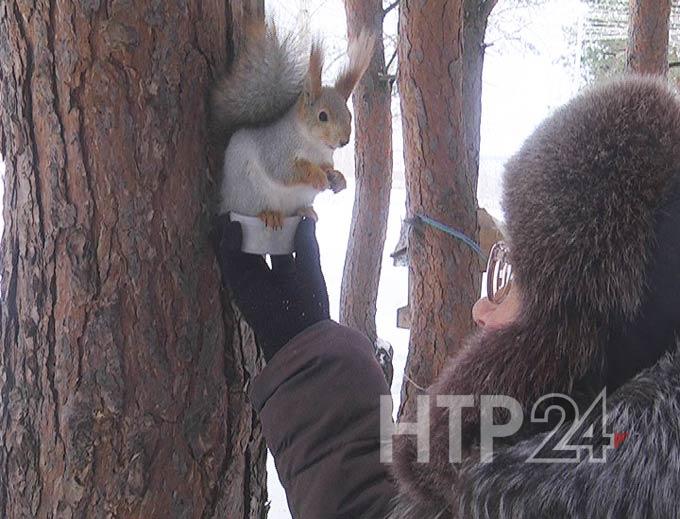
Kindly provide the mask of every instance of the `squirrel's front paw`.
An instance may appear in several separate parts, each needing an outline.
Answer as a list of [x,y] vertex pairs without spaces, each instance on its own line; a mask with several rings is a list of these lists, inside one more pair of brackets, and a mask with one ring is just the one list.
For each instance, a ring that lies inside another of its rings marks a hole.
[[330,184],[326,174],[320,167],[304,159],[297,159],[294,163],[296,183],[306,184],[318,191],[323,191],[329,188]]
[[277,211],[262,211],[258,216],[259,219],[263,221],[266,227],[276,230],[283,228],[283,216],[281,212]]
[[330,185],[330,189],[335,193],[338,193],[343,190],[347,188],[347,183],[345,178],[343,174],[339,171],[335,170],[328,170],[327,173],[327,177]]
[[310,207],[305,207],[298,210],[297,213],[298,216],[311,219],[316,222],[319,220],[318,215],[314,209],[313,207],[309,206]]
[[315,189],[319,191],[324,191],[328,189],[330,187],[328,179],[325,177],[318,176],[318,177],[312,179],[310,183],[311,186]]

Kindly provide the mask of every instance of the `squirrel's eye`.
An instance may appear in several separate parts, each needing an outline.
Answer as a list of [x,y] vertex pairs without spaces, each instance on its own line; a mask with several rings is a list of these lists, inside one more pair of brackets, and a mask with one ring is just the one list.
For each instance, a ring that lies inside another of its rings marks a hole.
[[323,122],[327,122],[328,120],[328,115],[325,111],[321,111],[319,114],[319,120]]

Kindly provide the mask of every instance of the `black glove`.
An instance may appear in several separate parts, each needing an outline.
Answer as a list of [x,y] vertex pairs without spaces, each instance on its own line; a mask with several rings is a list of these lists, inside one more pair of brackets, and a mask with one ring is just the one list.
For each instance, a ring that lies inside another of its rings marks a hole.
[[224,285],[231,289],[235,302],[255,334],[256,340],[267,361],[296,335],[316,323],[330,318],[327,289],[320,265],[318,244],[315,235],[315,221],[306,218],[301,221],[297,229],[294,242],[296,255],[271,256],[272,270],[266,263],[263,256],[241,253],[242,233],[240,222],[230,222],[226,215],[220,215],[217,220],[216,230],[218,234],[216,238],[217,254]]

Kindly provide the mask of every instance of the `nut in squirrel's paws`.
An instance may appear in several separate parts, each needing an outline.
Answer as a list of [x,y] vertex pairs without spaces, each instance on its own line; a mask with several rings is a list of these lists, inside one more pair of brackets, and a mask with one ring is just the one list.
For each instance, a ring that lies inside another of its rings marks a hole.
[[306,207],[302,208],[297,211],[297,216],[299,216],[303,218],[307,218],[311,219],[316,222],[319,220],[318,215],[314,209],[314,208],[310,206],[311,207]]
[[259,219],[263,221],[266,227],[275,230],[280,230],[283,226],[283,217],[281,212],[277,211],[262,211],[258,216]]
[[335,193],[338,193],[343,190],[347,188],[347,183],[345,178],[343,174],[339,171],[335,170],[329,170],[327,173],[328,180],[330,185],[330,189]]

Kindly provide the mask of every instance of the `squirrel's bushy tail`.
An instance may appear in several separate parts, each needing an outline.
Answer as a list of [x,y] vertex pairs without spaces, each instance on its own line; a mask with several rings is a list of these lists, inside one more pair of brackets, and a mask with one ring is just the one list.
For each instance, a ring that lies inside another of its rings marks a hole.
[[245,43],[240,50],[228,72],[218,80],[213,88],[211,98],[213,117],[220,128],[233,130],[240,127],[261,125],[277,119],[295,103],[302,91],[307,69],[307,59],[300,38],[291,33],[282,36],[273,22],[257,22],[247,28]]

